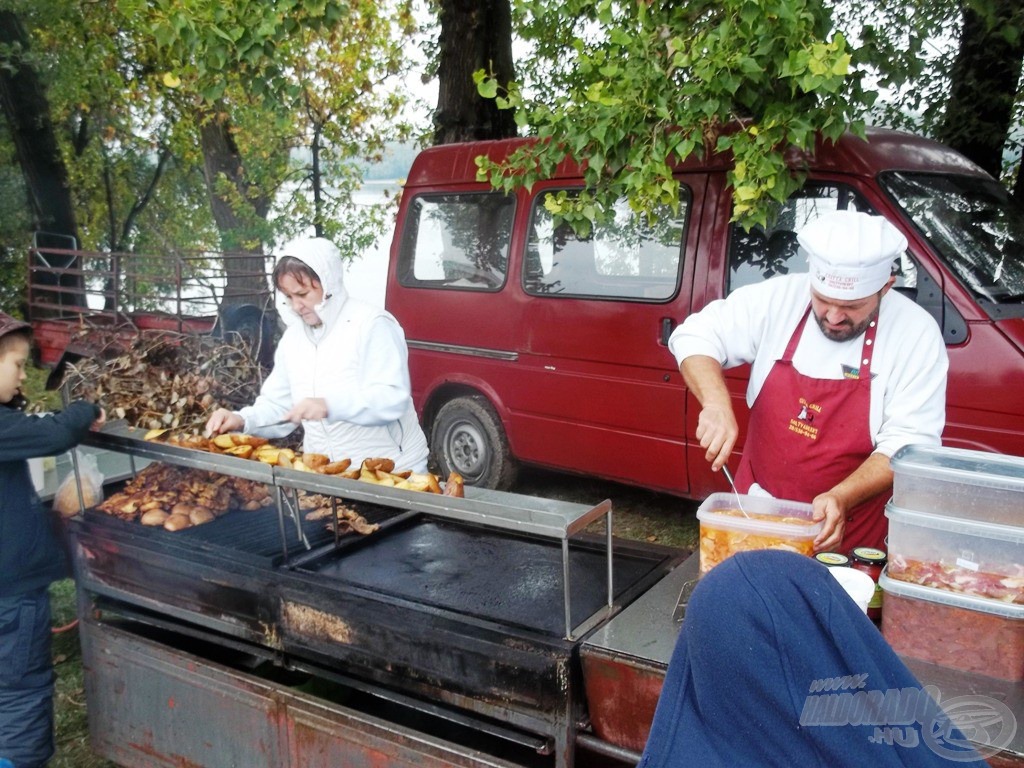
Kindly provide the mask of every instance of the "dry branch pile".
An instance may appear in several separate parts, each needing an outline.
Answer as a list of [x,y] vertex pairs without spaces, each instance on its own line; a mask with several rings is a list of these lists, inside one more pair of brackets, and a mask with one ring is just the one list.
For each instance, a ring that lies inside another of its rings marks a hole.
[[102,352],[68,367],[63,380],[72,398],[84,398],[97,402],[105,408],[109,419],[124,419],[131,425],[142,428],[201,429],[212,410],[217,407],[236,409],[252,403],[258,393],[263,374],[257,361],[244,341],[162,331],[141,331],[127,345],[113,333],[109,344],[103,345],[96,335],[104,333],[101,329],[89,329],[90,344]]

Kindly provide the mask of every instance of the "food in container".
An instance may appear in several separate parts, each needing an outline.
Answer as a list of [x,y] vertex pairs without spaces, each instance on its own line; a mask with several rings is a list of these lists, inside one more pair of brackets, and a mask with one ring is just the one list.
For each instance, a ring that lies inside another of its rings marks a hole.
[[897,580],[889,577],[890,564],[879,579],[885,595],[885,609],[882,616],[882,634],[899,655],[950,668],[1016,682],[1024,679],[1024,606],[952,592]]
[[902,509],[891,503],[886,508],[886,515],[889,519],[889,562],[886,572],[889,578],[935,589],[1013,604],[1024,605],[1024,527],[999,525],[928,514]]
[[873,620],[878,621],[881,617],[883,598],[883,592],[877,584],[880,575],[887,561],[886,551],[870,547],[856,547],[850,553],[851,561],[851,567],[864,573],[870,577],[875,585],[874,593],[867,609],[867,615]]
[[893,504],[903,509],[996,524],[1024,527],[1024,516],[1020,513],[1024,504],[1024,458],[986,452],[937,446],[908,445],[898,450],[890,461],[894,473]]
[[813,555],[813,541],[822,528],[822,523],[812,521],[813,509],[810,504],[793,501],[746,495],[738,497],[732,493],[715,493],[708,497],[698,509],[697,517],[700,522],[700,574],[705,574],[716,565],[737,552],[770,549],[791,551],[809,556]]

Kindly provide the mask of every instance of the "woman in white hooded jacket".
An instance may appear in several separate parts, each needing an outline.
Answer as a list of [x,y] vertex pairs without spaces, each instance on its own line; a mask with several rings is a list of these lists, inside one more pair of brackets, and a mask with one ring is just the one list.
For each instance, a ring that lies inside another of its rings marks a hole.
[[[280,297],[280,313],[287,326],[276,350],[273,368],[254,404],[235,412],[218,408],[206,423],[209,433],[238,431],[270,437],[283,437],[301,423],[305,429],[304,452],[327,454],[332,461],[348,458],[357,468],[365,458],[393,458],[397,470],[427,471],[428,445],[412,404],[406,340],[401,326],[390,313],[349,296],[344,286],[342,259],[336,246],[324,238],[299,239],[286,247],[274,270],[273,281]],[[292,422],[283,426],[268,427],[283,421]]]

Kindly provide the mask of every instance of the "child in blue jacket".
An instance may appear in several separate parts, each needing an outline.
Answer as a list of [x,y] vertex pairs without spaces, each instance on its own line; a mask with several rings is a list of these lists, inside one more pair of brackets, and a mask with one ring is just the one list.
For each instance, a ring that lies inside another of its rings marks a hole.
[[63,453],[79,443],[91,427],[101,427],[105,417],[102,409],[90,402],[75,401],[62,411],[40,416],[25,414],[19,408],[25,401],[20,391],[31,346],[31,326],[0,312],[0,765],[13,763],[16,768],[34,768],[45,765],[54,752],[53,715],[54,674],[51,653],[49,584],[68,575],[68,566],[51,511],[42,505],[31,482],[27,459]]

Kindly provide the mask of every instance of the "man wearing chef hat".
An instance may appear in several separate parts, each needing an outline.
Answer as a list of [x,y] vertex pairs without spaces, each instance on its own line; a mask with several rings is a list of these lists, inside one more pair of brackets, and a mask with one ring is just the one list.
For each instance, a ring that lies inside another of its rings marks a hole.
[[782,276],[741,288],[686,319],[672,334],[669,345],[687,384],[701,405],[696,435],[715,471],[728,462],[740,432],[722,370],[749,362],[751,369],[746,399],[751,419],[735,478],[738,491],[812,503],[816,519],[824,519],[823,530],[815,541],[816,552],[866,546],[883,548],[887,527],[884,509],[892,485],[891,454],[907,443],[938,445],[944,424],[948,357],[938,326],[927,312],[893,288],[892,264],[907,248],[906,238],[884,218],[853,211],[834,211],[815,220],[798,232],[798,243],[808,259],[809,272]]

